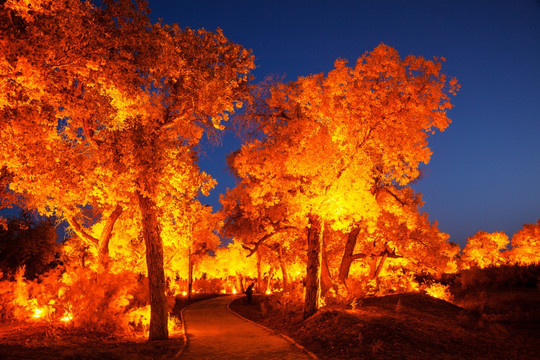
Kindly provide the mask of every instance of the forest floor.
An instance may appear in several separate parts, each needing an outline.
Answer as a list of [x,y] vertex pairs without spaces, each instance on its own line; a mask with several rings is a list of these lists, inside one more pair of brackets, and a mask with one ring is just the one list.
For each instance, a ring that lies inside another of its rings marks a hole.
[[245,297],[234,301],[229,308],[243,316],[289,336],[322,359],[540,359],[540,288],[515,287],[456,293],[453,303],[416,293],[393,295],[363,299],[352,308],[346,309],[328,306],[306,320],[302,322],[302,308],[293,306],[279,307],[277,295],[257,295],[253,304],[248,305]]
[[[254,304],[248,305],[243,296],[231,304],[231,309],[243,316],[289,336],[324,360],[337,359],[540,359],[540,289],[533,287],[508,287],[498,289],[468,290],[455,293],[453,304],[418,293],[392,295],[376,298],[365,298],[346,308],[335,306],[324,307],[313,316],[302,322],[302,310],[300,306],[279,307],[279,295],[263,296],[254,296]],[[174,358],[184,346],[182,336],[166,341],[147,342],[145,338],[119,337],[104,333],[85,331],[47,324],[2,323],[0,327],[0,359],[112,359],[122,360],[133,359],[165,359]],[[188,302],[185,297],[178,297],[172,314],[178,315]],[[196,295],[192,302],[205,299],[217,295]]]
[[[0,359],[27,359],[54,360],[58,359],[65,360],[71,359],[84,360],[129,360],[172,359],[184,348],[184,342],[181,334],[172,336],[170,340],[148,342],[146,337],[135,337],[117,336],[103,332],[87,331],[72,329],[68,326],[45,324],[11,322],[0,324]],[[187,297],[177,296],[172,314],[180,317],[180,311],[189,304]],[[194,294],[191,303],[217,296],[213,294]]]

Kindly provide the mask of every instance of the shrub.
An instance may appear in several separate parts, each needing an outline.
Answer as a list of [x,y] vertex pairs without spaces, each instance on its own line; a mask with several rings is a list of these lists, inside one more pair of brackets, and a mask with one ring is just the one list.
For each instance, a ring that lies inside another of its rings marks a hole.
[[126,334],[140,331],[144,332],[148,331],[149,315],[147,288],[145,278],[141,278],[136,274],[127,271],[119,273],[98,273],[87,268],[75,266],[67,266],[62,268],[57,268],[40,277],[38,280],[28,281],[24,279],[24,267],[18,270],[14,281],[3,280],[0,289],[0,308],[2,312],[2,320],[39,321],[45,321],[53,323],[63,322],[70,323],[74,327],[94,331],[101,331],[118,334]]
[[521,265],[515,264],[511,265],[491,266],[484,269],[474,268],[461,271],[458,276],[458,281],[462,289],[466,289],[482,287],[485,288],[493,288],[511,286],[520,286],[535,287],[539,283],[540,277],[540,264]]
[[425,288],[425,292],[429,295],[436,298],[447,301],[447,302],[451,302],[453,301],[453,297],[449,290],[449,285],[444,285],[440,283],[432,283],[427,287]]

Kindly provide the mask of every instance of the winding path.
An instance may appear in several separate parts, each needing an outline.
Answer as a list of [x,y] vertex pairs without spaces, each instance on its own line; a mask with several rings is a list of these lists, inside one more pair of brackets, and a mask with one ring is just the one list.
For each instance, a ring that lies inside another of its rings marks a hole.
[[228,360],[245,359],[288,359],[292,360],[301,359],[311,359],[308,355],[289,342],[277,335],[273,335],[264,329],[235,315],[228,310],[227,306],[236,296],[225,296],[202,301],[193,304],[184,310],[184,317],[188,339],[187,346],[179,358],[183,360],[218,359]]

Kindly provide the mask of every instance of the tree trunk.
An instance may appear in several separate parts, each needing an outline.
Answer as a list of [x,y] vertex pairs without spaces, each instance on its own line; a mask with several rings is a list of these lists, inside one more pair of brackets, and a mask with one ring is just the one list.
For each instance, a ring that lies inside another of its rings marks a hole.
[[324,241],[324,237],[321,239],[322,243],[322,253],[321,260],[322,258],[321,269],[321,296],[322,298],[331,287],[332,289],[333,283],[329,269],[327,258],[326,247]]
[[165,282],[163,256],[163,246],[158,223],[156,205],[152,199],[137,192],[142,218],[142,228],[146,249],[146,257],[148,274],[151,312],[149,335],[149,340],[164,340],[168,338],[168,317],[165,292]]
[[379,278],[378,277],[383,267],[388,256],[389,255],[385,252],[381,258],[373,276],[373,279]]
[[279,244],[278,251],[279,261],[282,274],[283,287],[283,291],[287,292],[288,290],[289,292],[289,282],[288,275],[285,263],[283,257],[283,253],[282,244]]
[[108,271],[110,258],[109,255],[109,244],[112,237],[112,231],[117,220],[123,212],[122,208],[118,203],[115,208],[108,218],[100,236],[99,239],[92,236],[84,229],[74,217],[68,217],[68,223],[78,237],[89,245],[97,249],[98,257],[98,272],[104,272]]
[[259,249],[258,248],[256,253],[257,255],[257,291],[260,293],[262,293],[262,287],[261,268],[261,257]]
[[189,247],[188,260],[188,302],[191,302],[192,291],[193,287],[193,263],[192,258],[191,247]]
[[109,244],[112,237],[112,231],[115,224],[118,218],[119,218],[123,211],[122,207],[118,203],[113,212],[109,216],[107,220],[104,228],[102,231],[99,244],[98,258],[98,262],[100,271],[104,272],[108,271],[110,259],[109,254]]
[[236,277],[236,281],[238,289],[239,287],[240,293],[244,293],[245,292],[244,281],[243,281],[244,279],[242,274],[238,274],[237,272]]
[[273,268],[274,267],[270,266],[268,274],[266,278],[266,282],[265,291],[263,292],[271,291],[271,280],[273,273]]
[[306,284],[303,319],[306,319],[314,314],[318,309],[320,301],[320,297],[321,253],[321,236],[322,236],[320,219],[317,216],[309,215],[309,226],[307,237],[308,246],[307,253]]
[[351,265],[354,260],[353,254],[357,239],[360,229],[359,227],[354,227],[351,231],[347,236],[347,240],[341,262],[338,277],[341,282],[345,284],[348,277]]

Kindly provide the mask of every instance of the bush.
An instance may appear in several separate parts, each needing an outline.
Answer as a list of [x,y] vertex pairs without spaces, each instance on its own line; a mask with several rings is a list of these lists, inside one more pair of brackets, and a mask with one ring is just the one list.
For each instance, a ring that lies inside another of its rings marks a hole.
[[147,290],[145,279],[127,271],[119,273],[98,273],[87,268],[69,266],[52,270],[35,281],[24,281],[24,267],[18,270],[15,281],[3,280],[0,289],[0,308],[2,312],[2,320],[41,321],[52,323],[64,322],[69,323],[74,327],[92,331],[103,331],[108,333],[127,334],[137,331],[147,331],[149,322],[149,312]]
[[462,289],[479,288],[491,288],[517,286],[535,287],[539,283],[540,277],[540,264],[522,265],[515,264],[509,265],[493,266],[482,269],[477,268],[473,268],[466,270],[462,270],[458,275],[457,279]]
[[24,276],[28,279],[33,279],[51,269],[51,264],[54,264],[59,251],[59,246],[56,241],[57,237],[55,226],[51,220],[44,220],[36,222],[22,218],[18,219],[9,219],[6,230],[0,227],[0,270],[5,274],[13,275],[20,268],[24,266],[25,270]]

